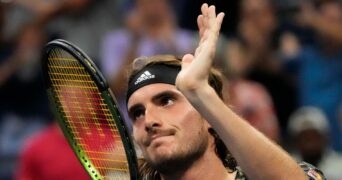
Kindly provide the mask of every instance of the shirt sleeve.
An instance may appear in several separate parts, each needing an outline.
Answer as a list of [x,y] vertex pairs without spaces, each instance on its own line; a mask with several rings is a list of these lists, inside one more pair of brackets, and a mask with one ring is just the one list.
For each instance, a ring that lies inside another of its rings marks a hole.
[[[300,162],[299,164],[300,166],[308,177],[308,180],[326,180],[326,178],[321,170],[320,170],[314,166],[308,163],[304,162]],[[238,166],[236,175],[235,180],[247,180],[249,179]]]
[[304,162],[300,162],[299,164],[302,169],[303,169],[307,176],[308,176],[309,180],[326,180],[326,178],[321,170],[320,170],[316,167],[308,163]]

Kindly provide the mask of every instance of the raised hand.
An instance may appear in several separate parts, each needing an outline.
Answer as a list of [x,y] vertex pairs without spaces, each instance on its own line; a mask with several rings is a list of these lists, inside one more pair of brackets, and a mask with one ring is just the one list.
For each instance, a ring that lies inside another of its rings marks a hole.
[[203,85],[208,85],[208,80],[209,72],[213,62],[216,50],[216,46],[218,39],[220,30],[224,15],[224,13],[219,13],[217,16],[216,13],[215,6],[208,6],[206,3],[202,5],[201,10],[202,14],[198,16],[197,21],[198,26],[199,30],[200,41],[194,55],[190,54],[183,55],[182,64],[182,69],[178,76],[177,75],[176,84],[177,88],[184,92],[194,90],[198,88],[203,87]]

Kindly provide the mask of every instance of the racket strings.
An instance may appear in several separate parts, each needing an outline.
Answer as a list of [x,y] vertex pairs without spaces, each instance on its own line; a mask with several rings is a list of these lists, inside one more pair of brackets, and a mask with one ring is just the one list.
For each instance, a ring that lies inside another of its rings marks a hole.
[[56,99],[62,106],[60,110],[65,116],[65,123],[72,132],[73,140],[77,146],[81,147],[85,155],[92,163],[102,176],[108,179],[126,179],[129,173],[128,164],[123,144],[112,114],[104,101],[98,88],[88,72],[84,68],[73,56],[63,50],[53,50],[48,58],[49,75],[53,86],[57,95]]

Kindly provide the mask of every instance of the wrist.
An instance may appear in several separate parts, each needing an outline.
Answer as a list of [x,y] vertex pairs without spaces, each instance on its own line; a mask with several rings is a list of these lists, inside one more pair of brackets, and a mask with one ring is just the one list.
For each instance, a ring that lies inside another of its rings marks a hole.
[[203,104],[205,99],[212,98],[217,95],[214,89],[207,83],[203,83],[203,84],[200,83],[194,84],[189,83],[185,85],[177,86],[177,87],[188,100],[192,103],[193,103],[197,104],[202,102]]

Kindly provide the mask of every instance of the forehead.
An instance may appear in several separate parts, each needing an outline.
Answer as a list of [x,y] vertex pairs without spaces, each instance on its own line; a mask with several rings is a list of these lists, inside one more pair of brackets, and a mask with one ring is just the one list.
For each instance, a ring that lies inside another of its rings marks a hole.
[[173,92],[181,94],[174,85],[163,83],[153,83],[155,84],[150,84],[142,87],[137,90],[132,94],[128,100],[127,106],[129,107],[134,104],[143,102],[144,101],[151,99],[154,96],[164,91],[173,91]]

